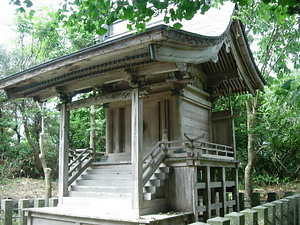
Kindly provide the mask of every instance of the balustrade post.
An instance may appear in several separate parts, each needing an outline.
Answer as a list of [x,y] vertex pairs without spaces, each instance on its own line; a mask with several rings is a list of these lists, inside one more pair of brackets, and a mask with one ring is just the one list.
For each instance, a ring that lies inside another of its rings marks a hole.
[[276,223],[276,205],[272,203],[267,203],[263,205],[263,206],[268,208],[268,220],[270,225],[275,225]]
[[267,195],[267,202],[271,202],[277,200],[277,193],[275,192],[268,192]]
[[282,199],[279,201],[283,202],[283,216],[282,225],[288,225],[288,221],[289,217],[288,219],[289,204],[289,200],[285,199]]
[[2,215],[3,221],[3,225],[11,225],[12,223],[13,206],[13,201],[9,199],[5,199],[7,200],[2,200],[1,203],[1,209],[3,213],[3,217]]
[[276,212],[276,223],[274,224],[279,225],[283,224],[280,222],[282,222],[283,214],[283,202],[279,200],[275,201],[273,201],[272,204],[275,204]]
[[258,225],[267,225],[268,223],[268,208],[263,206],[255,206],[257,207],[253,207],[252,209],[258,212]]
[[34,200],[34,208],[38,208],[45,207],[45,199],[41,198],[38,198]]
[[231,212],[233,213],[230,213],[226,215],[225,216],[226,219],[227,217],[230,221],[230,225],[244,225],[245,223],[245,215],[240,213],[235,212]]
[[260,193],[258,192],[254,192],[252,193],[251,194],[251,207],[254,207],[260,205]]
[[56,207],[58,204],[58,198],[50,198],[49,201],[49,207]]
[[289,207],[288,212],[289,224],[293,225],[296,224],[296,198],[293,196],[289,196],[285,198],[289,200]]
[[296,195],[295,194],[296,202],[296,224],[299,225],[300,225],[300,194]]
[[247,225],[257,225],[258,223],[258,212],[254,210],[250,209],[247,209],[240,212],[240,213],[245,215],[245,221],[247,221]]
[[216,218],[209,219],[207,220],[207,224],[214,225],[230,225],[230,220],[226,218],[218,217],[214,217]]
[[239,208],[240,210],[244,210],[245,208],[245,206],[244,193],[240,192],[239,195],[239,206],[240,204]]
[[18,201],[19,215],[20,219],[19,221],[19,225],[27,225],[27,216],[26,218],[25,213],[23,209],[28,208],[29,208],[29,200],[27,199],[21,199]]

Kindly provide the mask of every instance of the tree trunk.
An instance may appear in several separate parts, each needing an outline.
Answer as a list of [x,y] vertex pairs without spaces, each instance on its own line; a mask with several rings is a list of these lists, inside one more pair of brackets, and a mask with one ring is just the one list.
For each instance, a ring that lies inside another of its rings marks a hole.
[[92,148],[94,153],[93,156],[95,160],[95,147],[96,149],[95,142],[96,135],[95,128],[95,122],[96,124],[95,116],[96,112],[95,111],[95,105],[91,105],[90,108],[90,148]]
[[43,110],[43,106],[40,107],[40,108],[42,112],[41,125],[41,132],[39,136],[39,140],[40,152],[39,156],[43,169],[45,177],[45,192],[46,190],[45,199],[45,205],[46,207],[49,206],[49,200],[52,196],[52,181],[51,172],[52,172],[51,168],[49,168],[47,167],[44,146],[44,134],[45,136],[44,129],[44,119]]
[[256,160],[256,155],[257,155],[255,147],[255,135],[253,129],[254,129],[257,118],[258,102],[258,97],[259,93],[257,90],[257,95],[251,100],[254,102],[250,102],[250,100],[246,100],[247,112],[247,122],[248,140],[248,144],[247,148],[248,152],[248,161],[247,166],[246,166],[244,175],[245,181],[245,196],[246,200],[251,201],[251,194],[253,191],[252,176]]
[[41,174],[43,173],[43,169],[41,161],[39,157],[39,150],[37,146],[34,142],[30,136],[30,134],[28,126],[26,119],[23,118],[24,124],[24,128],[26,139],[27,139],[29,144],[33,150],[34,154],[34,155],[36,166],[38,170]]

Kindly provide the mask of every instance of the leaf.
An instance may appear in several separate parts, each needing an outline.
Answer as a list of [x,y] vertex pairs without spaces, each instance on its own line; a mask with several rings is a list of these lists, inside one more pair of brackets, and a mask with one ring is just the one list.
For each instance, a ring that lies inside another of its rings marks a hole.
[[291,88],[291,83],[295,80],[291,79],[288,80],[280,87],[286,90],[290,90]]
[[24,0],[24,3],[27,5],[25,6],[29,8],[33,6],[33,2],[32,4],[31,0]]
[[178,29],[182,28],[183,25],[180,23],[178,22],[174,24],[173,27],[174,29]]

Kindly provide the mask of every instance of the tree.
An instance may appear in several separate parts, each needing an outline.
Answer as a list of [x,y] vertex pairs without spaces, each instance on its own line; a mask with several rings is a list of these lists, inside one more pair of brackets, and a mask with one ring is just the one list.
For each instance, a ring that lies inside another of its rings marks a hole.
[[[150,21],[157,11],[164,14],[164,21],[167,25],[174,21],[173,28],[180,28],[182,26],[180,22],[184,19],[189,20],[193,18],[195,14],[199,12],[202,13],[206,12],[211,6],[215,6],[224,2],[224,0],[217,0],[213,1],[207,0],[200,0],[196,1],[192,0],[135,0],[131,1],[125,0],[72,0],[63,2],[61,9],[59,10],[60,18],[65,20],[67,26],[75,26],[82,23],[85,30],[90,31],[96,31],[100,36],[106,33],[105,25],[110,25],[114,22],[120,19],[129,21],[127,26],[130,30],[134,26],[139,31],[145,30],[145,24]],[[258,3],[270,6],[269,11],[274,12],[279,15],[282,15],[299,13],[300,4],[295,0],[265,0]],[[23,13],[26,8],[30,8],[33,3],[29,0],[25,0],[22,2],[19,0],[11,0],[11,3],[19,6],[18,10]],[[250,4],[256,1],[251,0],[235,0],[238,4],[242,6]]]

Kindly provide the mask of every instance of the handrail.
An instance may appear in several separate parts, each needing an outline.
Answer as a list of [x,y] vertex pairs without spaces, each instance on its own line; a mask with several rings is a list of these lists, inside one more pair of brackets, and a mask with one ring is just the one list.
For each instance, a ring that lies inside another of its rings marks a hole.
[[143,170],[143,186],[148,182],[151,177],[159,167],[163,161],[165,157],[165,156],[164,152],[161,151],[166,148],[165,147],[160,145],[164,145],[165,142],[159,141],[146,156],[144,159]]
[[81,152],[73,161],[68,164],[69,170],[69,175],[68,186],[70,186],[85,170],[91,163],[93,160],[93,154],[92,148],[88,148],[84,149],[79,149],[74,151],[77,152]]

